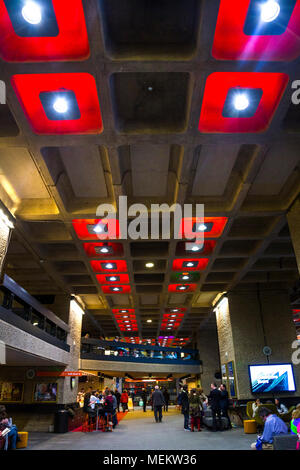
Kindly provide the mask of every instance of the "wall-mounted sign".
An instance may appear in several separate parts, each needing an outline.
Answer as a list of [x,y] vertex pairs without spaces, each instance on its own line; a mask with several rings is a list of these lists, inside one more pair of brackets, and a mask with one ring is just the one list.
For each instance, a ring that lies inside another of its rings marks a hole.
[[37,371],[36,376],[39,377],[79,377],[83,375],[83,373],[78,371]]

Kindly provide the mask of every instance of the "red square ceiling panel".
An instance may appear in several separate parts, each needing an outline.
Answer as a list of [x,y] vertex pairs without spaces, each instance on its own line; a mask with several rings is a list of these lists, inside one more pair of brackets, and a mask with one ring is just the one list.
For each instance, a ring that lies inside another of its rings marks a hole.
[[123,308],[125,309],[120,308],[122,309],[112,309],[112,313],[115,315],[134,315],[135,313],[135,309],[129,309]]
[[99,274],[101,275],[96,275],[96,277],[99,283],[102,284],[115,284],[120,283],[125,284],[129,283],[129,278],[128,274]]
[[[84,240],[96,240],[115,239],[119,238],[120,234],[119,227],[119,221],[116,219],[75,219],[71,222],[79,239]],[[89,256],[94,257],[92,253],[96,253],[96,246],[100,245],[98,251],[102,254],[104,253],[100,251],[102,245],[105,245],[101,243],[99,244],[90,244],[94,247],[90,248],[87,247],[88,244],[84,244],[85,251]],[[107,246],[115,248],[115,244],[110,242]],[[111,251],[109,248],[109,252]]]
[[197,259],[175,259],[173,262],[173,268],[172,266],[173,271],[180,271],[184,270],[189,271],[198,271],[205,270],[206,267],[209,261],[209,259],[205,258],[199,258]]
[[212,74],[207,78],[200,117],[199,126],[199,131],[206,133],[252,133],[265,131],[269,125],[288,82],[288,75],[283,73],[238,72],[217,72]]
[[181,293],[188,292],[192,292],[196,290],[197,286],[197,284],[170,284],[168,287],[168,291],[171,292]]
[[14,75],[11,80],[14,89],[29,122],[34,132],[38,134],[97,134],[102,132],[103,128],[99,102],[96,84],[94,77],[87,73],[55,73],[53,74],[28,74]]
[[221,0],[219,10],[212,51],[212,55],[219,60],[251,60],[280,61],[295,60],[300,54],[300,37],[299,33],[300,15],[300,0],[273,0],[269,1],[255,0]]
[[61,61],[82,60],[87,59],[90,53],[82,0],[36,0],[32,1],[18,0],[0,0],[0,55],[5,61],[16,62]]
[[[181,221],[181,225],[179,231],[179,236],[186,239],[191,240],[196,239],[204,249],[205,245],[205,242],[202,237],[209,238],[216,238],[220,237],[228,220],[227,217],[204,217],[204,219],[197,217],[184,217]],[[186,242],[186,248],[190,248],[192,250],[196,244],[191,242]],[[204,245],[201,245],[202,241]]]
[[116,256],[123,256],[123,248],[122,244],[118,243],[106,242],[102,242],[104,243],[84,243],[83,246],[86,253],[89,258],[98,258]]
[[127,264],[125,260],[107,260],[103,261],[93,260],[90,262],[93,269],[96,272],[103,273],[101,272],[108,273],[109,275],[110,272],[117,273],[122,273],[127,272]]
[[103,285],[102,288],[104,294],[127,294],[131,292],[131,288],[130,285]]

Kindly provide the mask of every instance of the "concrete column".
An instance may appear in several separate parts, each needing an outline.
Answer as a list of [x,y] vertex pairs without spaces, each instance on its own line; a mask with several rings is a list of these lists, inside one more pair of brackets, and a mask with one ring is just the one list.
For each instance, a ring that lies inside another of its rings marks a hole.
[[11,230],[4,220],[0,217],[0,278],[1,276],[4,262],[7,251],[10,235],[10,230]]
[[287,218],[290,232],[295,253],[297,261],[299,273],[300,273],[300,198],[298,198],[295,202],[287,215]]
[[217,379],[215,379],[215,373],[220,371],[220,362],[218,341],[217,330],[216,325],[210,325],[200,330],[197,335],[197,348],[199,351],[200,361],[201,359],[203,363],[202,368],[202,372],[200,377],[201,385],[206,395],[210,392],[210,384]]
[[[292,346],[296,338],[296,331],[293,321],[288,292],[280,289],[240,289],[228,293],[228,299],[224,298],[216,309],[221,365],[234,361],[237,393],[237,399],[251,399],[251,395],[248,371],[248,364],[268,364],[267,358],[262,351],[265,345],[269,346],[272,350],[269,363],[277,363],[292,362],[293,351]],[[298,393],[289,396],[299,395],[300,387],[300,366],[294,363],[294,369]]]
[[[68,323],[70,328],[70,332],[68,335],[67,342],[70,346],[70,359],[65,371],[79,371],[80,357],[81,336],[82,322],[82,317],[83,311],[74,299],[69,302],[69,316]],[[78,389],[78,378],[76,378],[74,390],[71,389],[71,381],[70,377],[59,378],[58,403],[64,404],[75,403]]]

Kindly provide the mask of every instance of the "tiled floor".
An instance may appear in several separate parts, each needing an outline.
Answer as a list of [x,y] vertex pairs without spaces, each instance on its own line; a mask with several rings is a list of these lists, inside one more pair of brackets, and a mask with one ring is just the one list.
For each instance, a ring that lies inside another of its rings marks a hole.
[[256,439],[256,435],[245,435],[242,428],[238,428],[228,431],[214,433],[205,429],[200,433],[196,432],[192,433],[183,431],[183,417],[179,415],[168,416],[166,413],[162,423],[155,423],[153,418],[143,418],[136,420],[122,420],[113,433],[104,433],[100,432],[86,433],[79,432],[63,434],[30,433],[28,450],[136,450],[222,450],[249,450],[251,443]]

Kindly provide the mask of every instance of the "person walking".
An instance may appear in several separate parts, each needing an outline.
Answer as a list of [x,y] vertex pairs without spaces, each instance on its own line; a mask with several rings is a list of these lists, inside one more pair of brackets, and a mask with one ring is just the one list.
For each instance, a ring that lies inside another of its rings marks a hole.
[[216,416],[218,419],[218,426],[220,430],[222,430],[221,413],[220,400],[221,402],[221,393],[218,389],[216,384],[212,382],[211,387],[211,391],[208,397],[208,401],[211,407],[213,420],[213,432],[217,432],[217,421]]
[[170,395],[167,389],[168,388],[164,388],[163,394],[165,403],[164,407],[164,411],[167,412],[168,412],[168,408],[169,404]]
[[123,393],[121,394],[120,401],[123,411],[124,414],[127,409],[128,407],[128,398],[129,398],[127,393],[126,390],[123,390]]
[[143,411],[146,412],[147,400],[147,393],[144,387],[143,389],[142,387],[141,398],[143,402]]
[[221,396],[220,405],[222,416],[224,416],[228,421],[228,428],[232,430],[232,426],[229,415],[228,416],[229,402],[229,397],[227,389],[225,384],[221,384],[220,387]]
[[162,421],[162,408],[164,404],[164,397],[158,385],[156,385],[154,391],[152,395],[152,402],[154,411],[155,421],[161,423]]
[[187,431],[191,431],[190,427],[189,426],[189,402],[188,391],[188,387],[187,385],[183,385],[182,390],[178,397],[178,403],[181,407],[181,412],[184,416],[184,430]]

